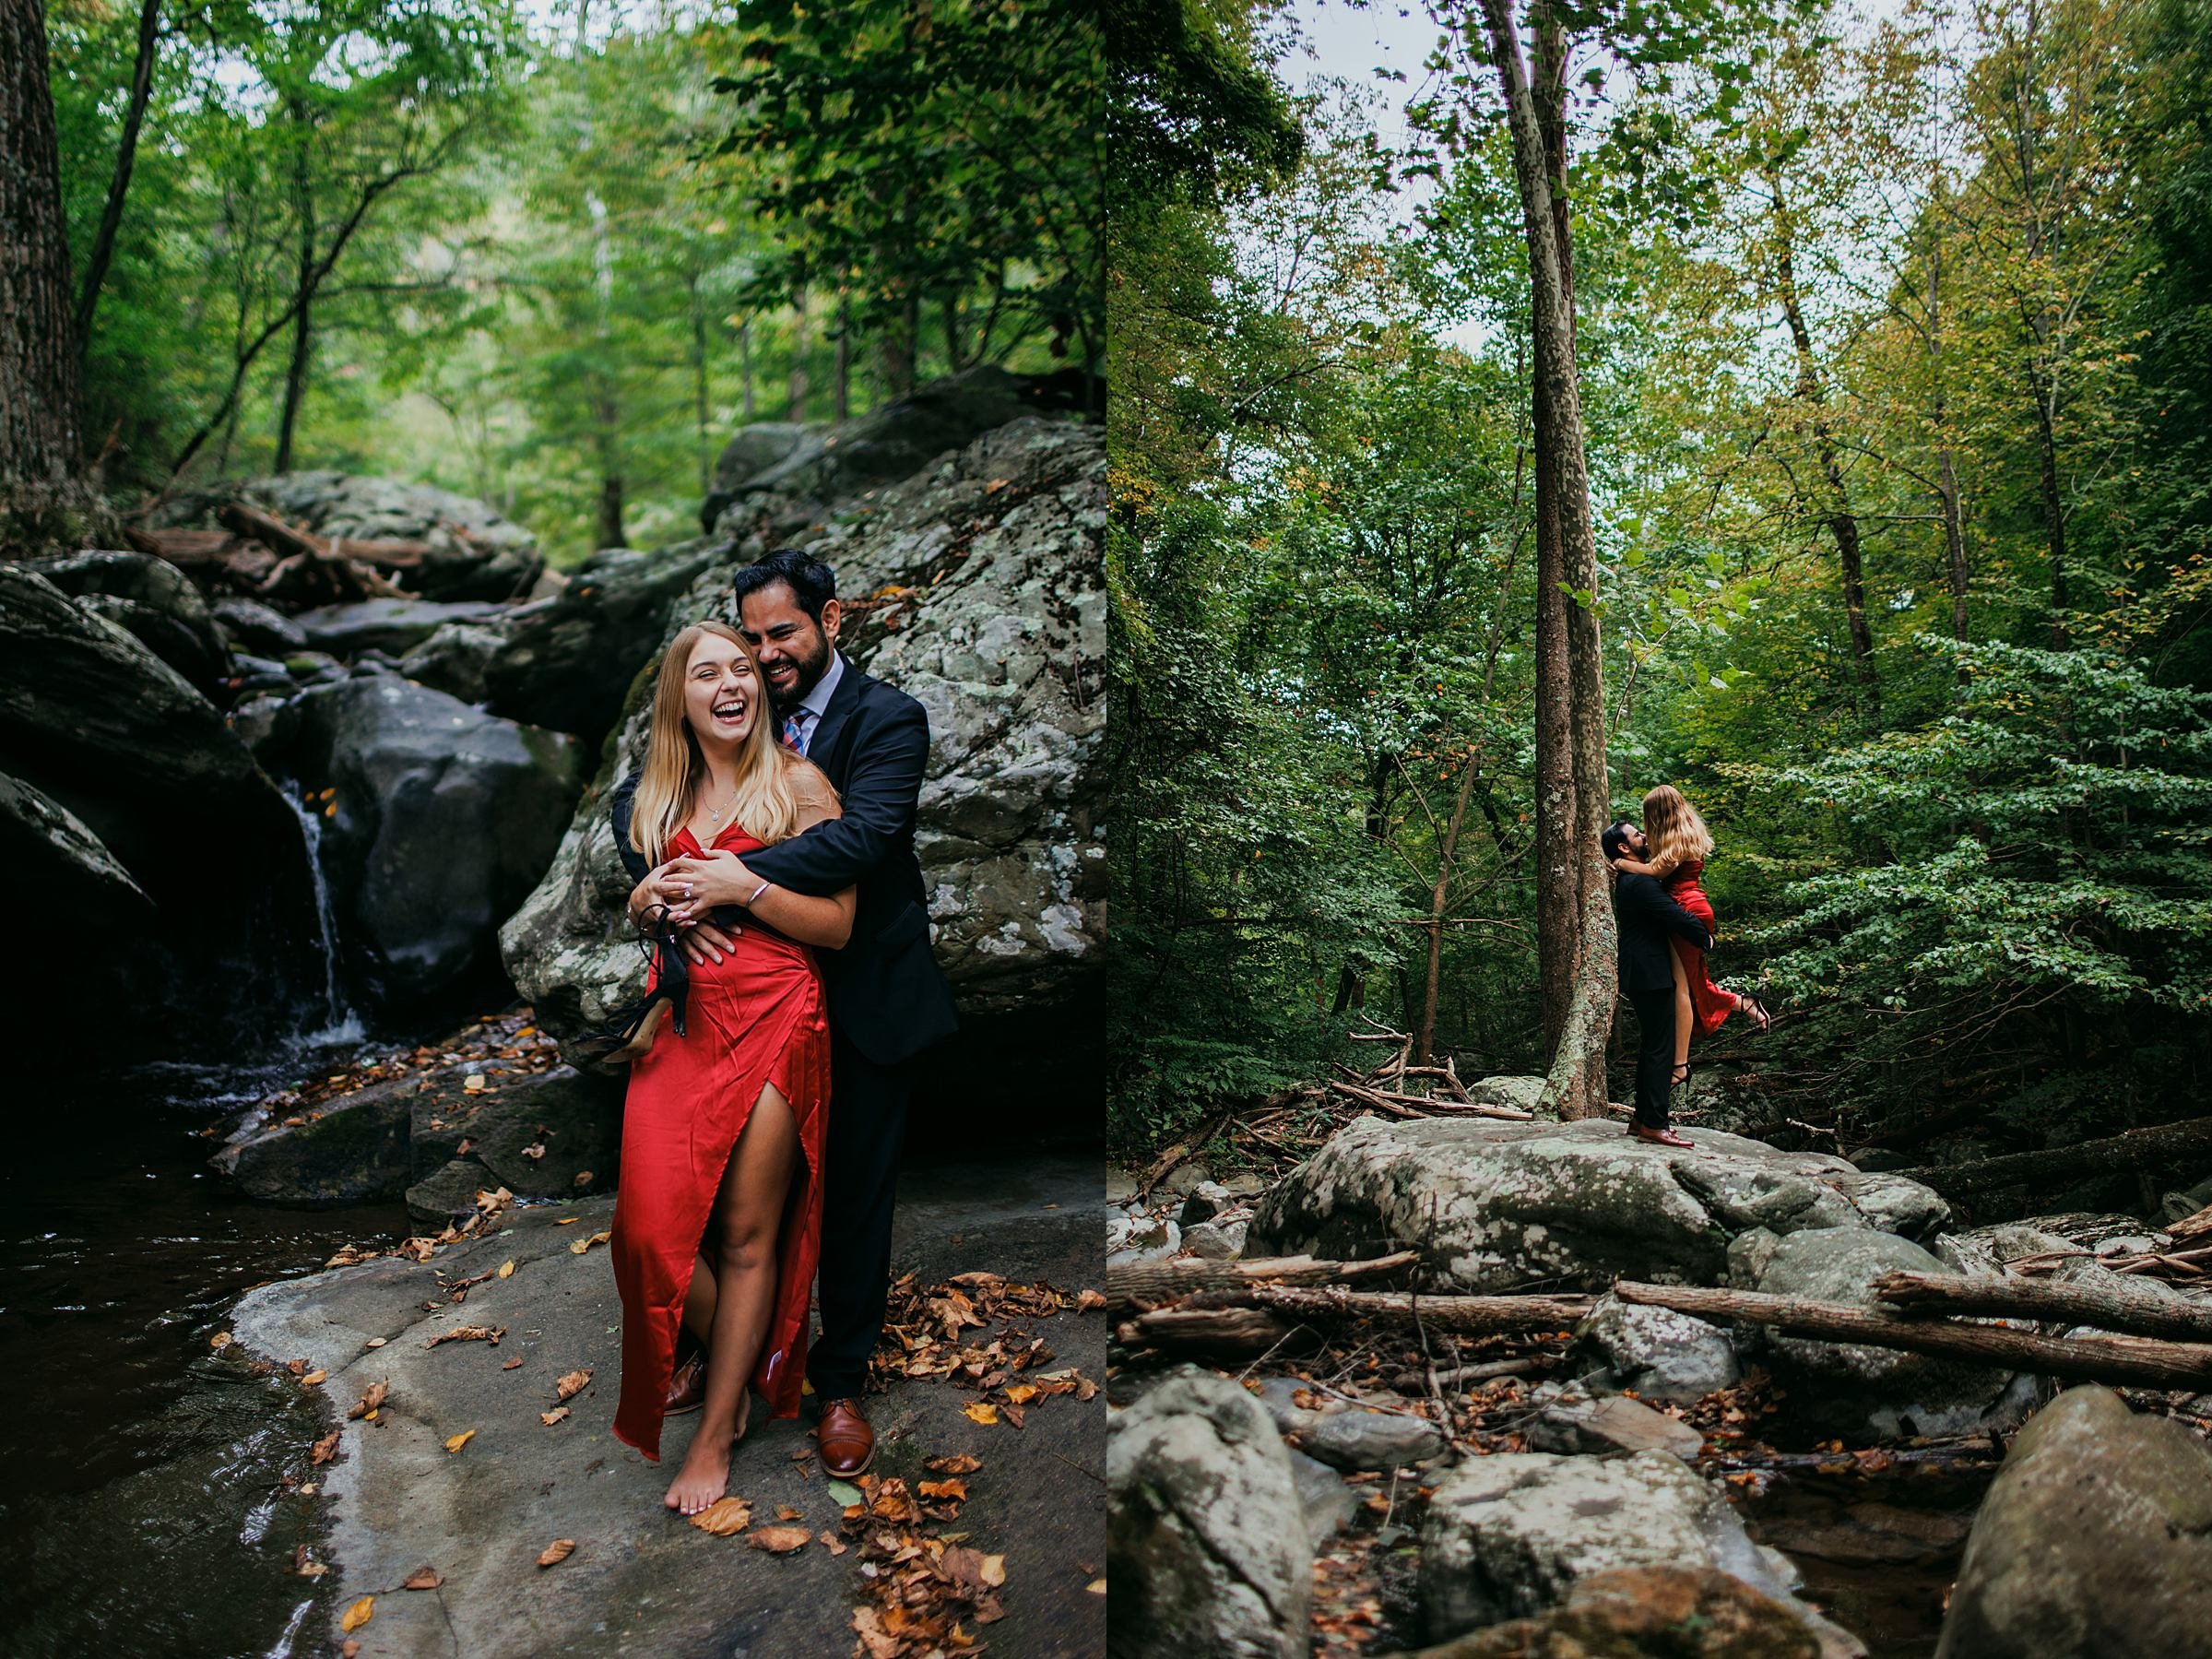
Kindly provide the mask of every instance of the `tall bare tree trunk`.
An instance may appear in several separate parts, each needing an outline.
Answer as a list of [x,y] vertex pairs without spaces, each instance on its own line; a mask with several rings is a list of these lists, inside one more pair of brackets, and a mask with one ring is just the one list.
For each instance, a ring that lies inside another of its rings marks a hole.
[[2059,487],[2054,430],[2055,381],[2047,364],[2040,362],[2031,368],[2030,380],[2036,416],[2040,468],[2040,492],[2049,559],[2052,615],[2050,632],[2052,649],[2070,649],[2070,632],[2065,619],[2068,602],[2064,512]]
[[79,382],[73,321],[70,256],[59,176],[57,131],[50,88],[45,21],[41,0],[0,0],[0,553],[81,546],[104,521],[105,512],[81,475]]
[[809,349],[807,293],[802,288],[795,297],[787,398],[787,421],[802,423],[806,418],[806,404],[809,387],[807,362]]
[[1927,298],[1927,346],[1934,391],[1932,411],[1937,453],[1937,491],[1946,542],[1947,580],[1952,594],[1954,638],[1963,644],[1968,638],[1967,596],[1970,576],[1961,506],[1961,494],[1948,428],[1948,414],[1941,345],[1942,255],[1940,243],[1931,231]]
[[1482,0],[1493,56],[1503,91],[1530,255],[1532,338],[1543,399],[1536,407],[1540,490],[1548,472],[1555,486],[1559,575],[1578,595],[1565,613],[1567,737],[1574,800],[1567,817],[1571,841],[1564,850],[1577,883],[1575,971],[1565,1025],[1549,1070],[1544,1097],[1567,1120],[1602,1114],[1604,1108],[1604,1049],[1617,983],[1610,892],[1597,839],[1611,804],[1604,750],[1605,718],[1595,601],[1597,569],[1574,340],[1568,205],[1564,184],[1564,75],[1567,44],[1547,4],[1535,0],[1530,8],[1537,72],[1532,77],[1523,58],[1509,0]]
[[302,144],[294,158],[294,186],[297,210],[300,215],[297,290],[300,299],[295,314],[292,348],[288,366],[274,470],[279,474],[292,469],[295,430],[303,398],[312,348],[312,307],[314,287],[316,226],[313,186],[304,135],[306,124],[296,109],[292,117],[302,132]]
[[710,429],[710,372],[708,334],[703,296],[700,292],[698,272],[692,269],[686,276],[692,329],[694,418],[700,488],[703,496],[711,490],[713,460]]
[[850,302],[841,293],[838,306],[835,340],[834,408],[835,420],[841,423],[850,418]]
[[757,415],[757,397],[751,317],[747,316],[739,321],[738,331],[739,357],[741,414],[745,421],[751,422]]
[[80,358],[89,340],[90,326],[112,257],[135,164],[136,149],[150,92],[150,81],[158,52],[160,0],[142,0],[132,84],[125,109],[118,152],[101,219],[89,257],[74,318],[74,337]]
[[1811,429],[1828,498],[1824,516],[1836,543],[1855,676],[1864,700],[1861,714],[1871,723],[1879,719],[1880,693],[1864,594],[1861,534],[1826,412],[1825,392],[1795,278],[1792,227],[1779,176],[1772,180],[1773,216],[1778,238],[1778,285],[1797,361],[1797,397],[1812,411]]

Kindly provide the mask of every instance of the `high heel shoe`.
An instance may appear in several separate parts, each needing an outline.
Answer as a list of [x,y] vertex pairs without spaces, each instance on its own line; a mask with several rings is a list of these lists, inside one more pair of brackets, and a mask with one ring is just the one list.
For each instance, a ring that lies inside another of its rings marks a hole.
[[677,1037],[686,1036],[685,1016],[689,974],[677,932],[668,920],[668,906],[657,904],[647,907],[638,918],[639,946],[653,972],[652,988],[644,997],[613,1012],[586,1036],[569,1044],[574,1064],[597,1070],[616,1071],[648,1052],[656,1039],[664,1018],[671,1019]]
[[1739,993],[1737,999],[1737,1008],[1750,1018],[1757,1030],[1763,1033],[1770,1029],[1773,1024],[1773,1015],[1757,997],[1745,993]]

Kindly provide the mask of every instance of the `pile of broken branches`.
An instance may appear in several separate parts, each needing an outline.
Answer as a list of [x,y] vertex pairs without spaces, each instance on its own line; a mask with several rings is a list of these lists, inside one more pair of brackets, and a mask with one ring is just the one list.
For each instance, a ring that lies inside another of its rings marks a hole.
[[1320,1088],[1357,1107],[1404,1119],[1436,1116],[1478,1117],[1512,1121],[1532,1121],[1532,1114],[1528,1110],[1473,1100],[1459,1077],[1451,1055],[1444,1056],[1442,1065],[1412,1064],[1414,1038],[1370,1021],[1370,1031],[1350,1034],[1351,1041],[1390,1045],[1393,1053],[1380,1064],[1363,1073],[1341,1062]]
[[[206,582],[268,601],[297,607],[409,596],[396,577],[419,566],[432,550],[427,542],[389,539],[325,539],[242,501],[226,504],[217,515],[225,528],[216,530],[126,528],[125,536],[135,550],[163,559]],[[467,538],[467,532],[459,527],[447,527],[453,535]]]
[[[1875,1281],[1876,1307],[1729,1289],[1615,1282],[1611,1292],[1623,1301],[1667,1308],[1703,1318],[1759,1324],[1784,1333],[1944,1357],[2040,1376],[2171,1391],[2212,1392],[2212,1305],[2135,1287],[2056,1280],[2017,1273],[1979,1277],[1892,1272]],[[1119,1345],[1130,1355],[1253,1356],[1295,1346],[1330,1330],[1358,1324],[1466,1335],[1567,1333],[1592,1310],[1595,1298],[1584,1294],[1532,1293],[1468,1295],[1354,1288],[1353,1282],[1404,1274],[1418,1262],[1412,1250],[1364,1261],[1329,1262],[1303,1256],[1239,1262],[1171,1261],[1108,1269],[1106,1294]]]

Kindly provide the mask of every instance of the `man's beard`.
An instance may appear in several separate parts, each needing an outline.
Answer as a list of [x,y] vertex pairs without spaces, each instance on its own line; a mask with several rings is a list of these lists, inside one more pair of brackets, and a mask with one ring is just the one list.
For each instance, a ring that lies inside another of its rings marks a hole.
[[827,639],[818,635],[819,648],[815,655],[802,659],[794,658],[794,665],[798,670],[798,678],[789,692],[779,692],[770,684],[771,699],[779,713],[787,713],[798,707],[828,671],[834,651]]

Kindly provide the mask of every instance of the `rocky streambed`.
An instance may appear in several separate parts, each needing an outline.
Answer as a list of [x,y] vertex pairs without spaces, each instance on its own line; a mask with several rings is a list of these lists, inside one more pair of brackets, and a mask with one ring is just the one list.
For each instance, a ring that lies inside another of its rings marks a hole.
[[[2067,1216],[1973,1228],[1924,1184],[1709,1130],[1685,1153],[1634,1143],[1616,1124],[1360,1118],[1282,1179],[1213,1181],[1187,1165],[1147,1195],[1121,1177],[1108,1190],[1109,1290],[1119,1323],[1112,1396],[1113,1652],[1366,1653],[1969,1655],[2212,1652],[2201,1602],[2212,1584],[2212,1398],[2075,1387],[1990,1366],[1699,1318],[1610,1295],[1615,1280],[1714,1286],[1870,1308],[1882,1273],[1992,1275],[2029,1256],[2055,1260],[2060,1281],[2088,1289],[2118,1282],[2184,1303],[2191,1293],[2111,1268],[2159,1240],[2133,1217]],[[1366,1316],[1215,1292],[1177,1302],[1170,1284],[1230,1286],[1239,1262],[1308,1257],[1343,1263],[1389,1256],[1403,1265],[1351,1286],[1464,1297],[1574,1293],[1572,1330],[1471,1325],[1443,1299]]]

